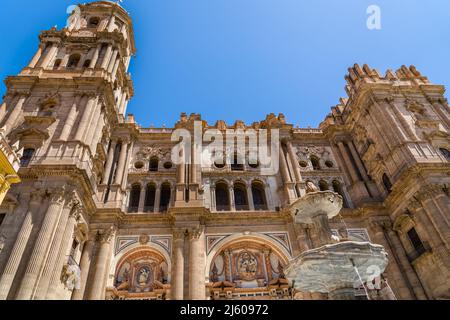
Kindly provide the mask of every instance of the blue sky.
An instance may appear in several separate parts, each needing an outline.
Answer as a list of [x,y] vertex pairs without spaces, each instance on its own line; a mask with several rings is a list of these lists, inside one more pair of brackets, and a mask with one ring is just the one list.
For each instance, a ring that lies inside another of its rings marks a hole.
[[[341,96],[345,96],[344,79],[348,67],[356,63],[366,63],[384,73],[386,69],[413,64],[433,82],[450,87],[450,0],[339,0],[147,0],[124,0],[123,5],[133,18],[138,52],[130,68],[135,86],[136,95],[130,103],[129,110],[142,126],[172,126],[178,119],[181,112],[196,112],[213,125],[220,118],[231,124],[238,118],[249,123],[265,119],[265,114],[283,112],[290,123],[304,127],[318,125]],[[16,74],[28,63],[37,48],[39,32],[55,25],[65,26],[67,6],[78,3],[72,0],[1,0],[2,18],[0,22],[2,37],[0,44],[0,79]],[[371,3],[381,7],[382,30],[368,30],[366,9]],[[0,93],[5,94],[5,86],[1,83]]]

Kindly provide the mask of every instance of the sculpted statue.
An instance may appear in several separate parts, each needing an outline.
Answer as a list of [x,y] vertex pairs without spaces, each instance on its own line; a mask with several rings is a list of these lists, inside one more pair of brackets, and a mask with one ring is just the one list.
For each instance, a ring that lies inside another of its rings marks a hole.
[[306,193],[318,192],[319,190],[319,189],[313,182],[309,181],[306,184]]

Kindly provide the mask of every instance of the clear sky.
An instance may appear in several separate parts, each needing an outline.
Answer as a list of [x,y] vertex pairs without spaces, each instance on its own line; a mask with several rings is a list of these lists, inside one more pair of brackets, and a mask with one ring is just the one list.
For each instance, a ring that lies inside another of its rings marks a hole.
[[[130,68],[135,86],[136,95],[130,103],[128,112],[134,114],[141,125],[172,126],[178,119],[181,112],[198,112],[213,125],[220,118],[231,124],[238,118],[249,123],[264,119],[267,113],[284,113],[289,123],[302,126],[317,126],[341,96],[345,96],[344,79],[348,67],[356,63],[366,63],[384,73],[386,69],[413,64],[433,82],[450,86],[450,0],[309,0],[124,0],[123,5],[133,18],[138,52]],[[37,48],[39,32],[55,25],[63,27],[67,18],[66,7],[78,3],[74,0],[1,0],[0,79],[16,74],[28,63]],[[367,16],[366,9],[373,3],[381,8],[381,30],[369,30],[366,25]],[[0,94],[5,94],[5,86],[1,83]]]

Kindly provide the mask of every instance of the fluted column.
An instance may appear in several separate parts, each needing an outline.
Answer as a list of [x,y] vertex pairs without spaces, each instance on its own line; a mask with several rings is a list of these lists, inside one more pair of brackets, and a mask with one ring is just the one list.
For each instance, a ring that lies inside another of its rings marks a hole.
[[125,93],[123,93],[119,102],[118,103],[118,109],[117,107],[119,114],[123,114],[123,111],[122,110],[124,105],[127,98],[127,94]]
[[95,50],[89,66],[90,69],[94,69],[95,68],[98,61],[99,55],[101,48],[101,44],[99,44],[96,48]]
[[94,107],[95,107],[98,97],[95,95],[90,95],[92,96],[88,96],[88,100],[85,108],[83,112],[82,117],[79,123],[78,128],[75,135],[75,140],[77,140],[83,142],[83,138],[86,133]]
[[6,300],[8,296],[10,289],[19,266],[21,260],[29,239],[33,226],[33,215],[35,215],[41,203],[42,195],[39,191],[32,193],[27,212],[16,240],[3,273],[0,279],[0,300]]
[[106,69],[109,63],[109,60],[112,53],[112,44],[108,44],[107,50],[106,51],[103,57],[103,60],[101,66],[102,69]]
[[13,109],[8,116],[8,117],[3,127],[5,136],[9,134],[11,129],[12,129],[18,118],[23,109],[23,106],[29,95],[28,93],[20,93],[19,99],[18,100],[16,104],[13,108]]
[[128,141],[122,139],[122,143],[119,158],[118,165],[116,173],[115,182],[115,184],[120,185],[121,185],[123,176],[126,159],[128,148]]
[[45,263],[42,273],[38,282],[37,288],[34,297],[35,300],[41,300],[45,299],[50,283],[52,276],[54,272],[55,265],[58,259],[58,255],[63,241],[65,241],[64,237],[64,231],[66,227],[68,221],[69,215],[74,205],[73,199],[68,199],[65,204],[58,222],[50,248]]
[[189,231],[190,250],[189,259],[189,296],[191,300],[205,300],[205,262],[204,239],[204,227],[203,226]]
[[108,153],[107,159],[103,174],[103,178],[102,183],[104,184],[108,184],[113,163],[114,159],[115,149],[116,149],[117,141],[116,139],[112,139]]
[[79,204],[75,204],[77,205],[70,211],[63,235],[57,258],[54,266],[49,288],[47,292],[46,299],[51,300],[60,299],[58,288],[61,287],[61,282],[60,278],[61,272],[65,263],[67,263],[67,257],[69,252],[70,252],[74,237],[75,228],[79,220],[81,215],[82,209]]
[[63,206],[65,202],[64,194],[63,190],[54,190],[50,197],[49,206],[40,229],[39,233],[32,252],[25,272],[20,285],[16,298],[19,300],[29,300],[32,298],[35,285],[38,279],[39,273],[45,261],[47,250],[51,242],[54,230],[59,218]]
[[110,247],[115,234],[115,229],[112,228],[108,230],[105,230],[103,234],[99,235],[98,243],[99,247],[96,257],[95,267],[93,272],[92,282],[90,286],[90,291],[87,297],[90,300],[100,300],[104,299],[105,293],[103,289],[104,283],[105,278],[108,271],[107,268],[108,256],[110,252]]
[[83,300],[86,288],[89,272],[90,268],[93,263],[93,251],[95,244],[95,239],[91,236],[86,242],[84,246],[80,262],[80,287],[75,289],[72,296],[72,300]]
[[60,136],[60,140],[65,141],[69,138],[71,132],[77,116],[77,107],[80,103],[81,99],[81,95],[77,95],[74,99],[74,101],[72,105],[66,120],[62,131]]
[[171,283],[171,292],[173,300],[183,300],[184,296],[184,248],[185,234],[185,230],[181,229],[173,230],[173,258],[172,262]]
[[94,138],[94,136],[97,130],[97,126],[99,125],[102,114],[101,109],[102,111],[102,105],[98,102],[96,102],[93,108],[91,117],[88,124],[86,134],[84,138],[86,145],[91,146]]

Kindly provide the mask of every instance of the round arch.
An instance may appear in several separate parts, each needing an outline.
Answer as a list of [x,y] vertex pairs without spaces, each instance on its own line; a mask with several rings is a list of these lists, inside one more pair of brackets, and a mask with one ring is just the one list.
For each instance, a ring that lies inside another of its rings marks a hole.
[[136,243],[121,251],[117,253],[114,257],[110,267],[108,278],[108,286],[113,286],[116,274],[116,271],[120,265],[129,257],[134,254],[140,251],[147,251],[155,255],[160,256],[164,259],[167,264],[168,269],[167,280],[169,284],[171,281],[171,271],[172,269],[170,256],[166,249],[159,245],[155,243],[148,242],[148,243],[143,245],[139,243]]
[[292,258],[291,254],[284,248],[273,239],[268,236],[262,234],[256,233],[238,233],[227,237],[219,241],[209,253],[206,257],[205,272],[205,277],[206,281],[209,281],[209,276],[211,264],[216,256],[222,251],[228,247],[237,243],[245,241],[252,242],[267,246],[271,248],[282,259],[283,263],[287,264]]

